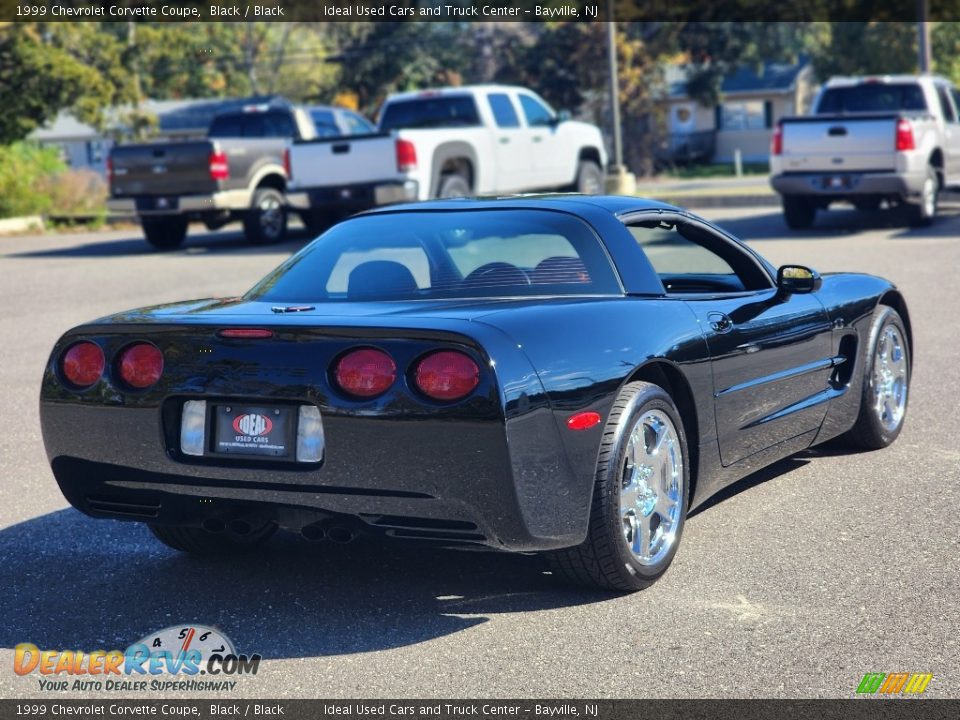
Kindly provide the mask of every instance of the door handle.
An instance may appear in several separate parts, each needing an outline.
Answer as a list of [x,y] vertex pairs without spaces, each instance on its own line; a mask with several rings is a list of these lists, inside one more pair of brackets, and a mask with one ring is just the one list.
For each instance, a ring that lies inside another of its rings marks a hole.
[[344,154],[350,152],[350,143],[342,143],[340,144],[334,144],[332,147],[332,152],[335,154]]
[[542,136],[534,136],[533,138],[533,142],[537,143],[542,142]]
[[730,317],[722,313],[713,312],[708,315],[711,328],[718,333],[725,333],[730,332],[733,328],[733,322]]
[[499,143],[502,144],[509,144],[511,140],[507,137],[502,137],[500,138],[499,139]]

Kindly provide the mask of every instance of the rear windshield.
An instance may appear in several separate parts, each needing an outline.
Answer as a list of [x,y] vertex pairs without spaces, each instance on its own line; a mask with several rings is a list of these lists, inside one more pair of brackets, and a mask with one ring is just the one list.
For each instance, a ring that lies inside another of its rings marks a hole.
[[927,108],[922,90],[918,84],[905,83],[901,84],[871,83],[852,86],[828,88],[823,94],[817,110],[818,114],[915,111],[925,111]]
[[296,130],[292,116],[288,113],[276,112],[252,112],[248,113],[227,114],[218,116],[213,120],[208,135],[212,138],[293,138],[296,134]]
[[380,122],[380,129],[384,131],[408,128],[441,128],[475,126],[481,123],[473,96],[439,96],[418,98],[391,102],[385,107]]
[[417,212],[362,216],[337,225],[271,273],[246,296],[251,299],[285,303],[554,295],[619,294],[620,287],[600,240],[585,223],[567,214],[537,210],[493,210],[453,212]]

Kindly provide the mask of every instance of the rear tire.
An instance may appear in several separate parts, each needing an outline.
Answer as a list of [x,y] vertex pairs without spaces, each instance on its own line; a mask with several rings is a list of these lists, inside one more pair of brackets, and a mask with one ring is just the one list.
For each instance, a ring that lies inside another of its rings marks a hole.
[[674,557],[682,534],[689,498],[689,457],[681,417],[671,398],[661,387],[645,382],[634,382],[625,386],[613,406],[602,437],[587,536],[581,545],[549,553],[548,558],[555,572],[573,583],[612,590],[632,592],[649,587],[666,572]]
[[913,227],[925,227],[931,225],[937,215],[940,184],[936,170],[928,165],[927,176],[924,181],[919,203],[906,203],[907,218],[909,225]]
[[458,173],[453,173],[442,176],[437,195],[438,199],[468,197],[472,195],[472,190],[469,180],[464,176]]
[[784,218],[788,227],[792,229],[808,229],[813,225],[815,218],[817,209],[813,202],[806,198],[801,196],[783,196],[782,203]]
[[157,250],[171,250],[181,246],[186,236],[188,223],[186,217],[176,216],[169,217],[141,217],[140,221],[146,241]]
[[605,188],[605,184],[603,172],[598,164],[592,161],[580,161],[575,186],[576,192],[589,195],[598,195],[603,193]]
[[273,523],[267,523],[245,535],[236,535],[226,530],[221,533],[212,533],[198,527],[149,524],[148,526],[152,534],[165,545],[177,551],[195,554],[221,554],[240,553],[249,551],[263,544],[275,533],[277,526]]
[[287,212],[283,193],[275,188],[267,187],[261,187],[255,191],[251,207],[244,215],[243,221],[245,237],[252,243],[259,245],[273,244],[280,242],[285,238],[287,229]]

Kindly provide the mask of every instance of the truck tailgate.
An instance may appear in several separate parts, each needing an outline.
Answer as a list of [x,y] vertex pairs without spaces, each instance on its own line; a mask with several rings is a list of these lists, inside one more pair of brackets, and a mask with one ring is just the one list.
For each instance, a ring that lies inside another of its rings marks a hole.
[[394,138],[388,134],[367,135],[320,139],[295,143],[290,149],[291,188],[304,188],[371,183],[398,177],[397,161]]
[[783,171],[788,172],[804,172],[891,171],[896,168],[895,138],[897,117],[892,114],[881,117],[860,118],[848,116],[825,116],[814,119],[791,119],[783,121]]
[[113,170],[111,192],[114,197],[175,194],[183,195],[213,193],[217,190],[217,181],[210,177],[209,164],[213,143],[207,140],[198,141],[142,144],[115,147],[110,154]]

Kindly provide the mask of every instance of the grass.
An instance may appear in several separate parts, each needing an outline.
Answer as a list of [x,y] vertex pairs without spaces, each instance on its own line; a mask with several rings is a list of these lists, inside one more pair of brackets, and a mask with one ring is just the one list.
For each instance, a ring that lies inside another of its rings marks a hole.
[[[735,177],[735,171],[733,163],[725,163],[721,164],[711,164],[707,165],[697,164],[686,166],[680,166],[664,171],[663,175],[670,178],[681,179],[706,179]],[[743,163],[743,176],[760,175],[765,175],[769,173],[769,165],[765,163]]]

